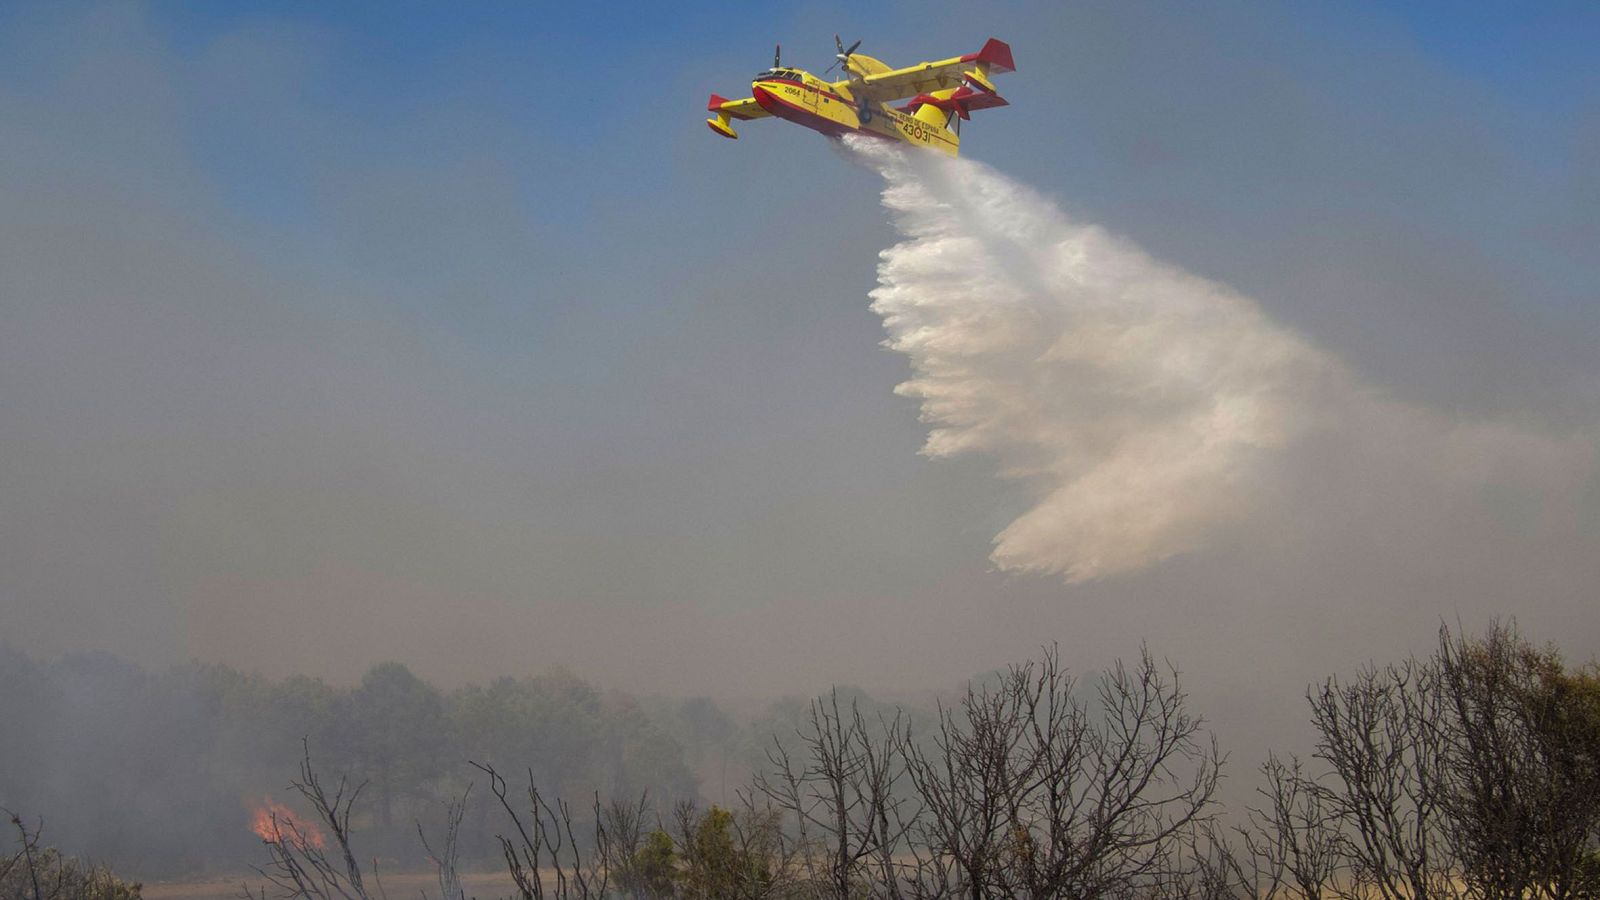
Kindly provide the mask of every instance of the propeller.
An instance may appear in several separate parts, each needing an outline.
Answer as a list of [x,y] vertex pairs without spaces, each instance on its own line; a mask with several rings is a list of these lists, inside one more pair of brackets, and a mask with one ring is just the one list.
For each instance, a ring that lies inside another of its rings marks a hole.
[[849,58],[862,43],[858,38],[849,48],[845,48],[839,35],[835,34],[835,40],[837,52],[835,61],[825,72],[830,72],[835,68],[843,64],[847,73],[848,71]]
[[773,67],[774,69],[781,68],[781,44],[775,44],[774,60]]

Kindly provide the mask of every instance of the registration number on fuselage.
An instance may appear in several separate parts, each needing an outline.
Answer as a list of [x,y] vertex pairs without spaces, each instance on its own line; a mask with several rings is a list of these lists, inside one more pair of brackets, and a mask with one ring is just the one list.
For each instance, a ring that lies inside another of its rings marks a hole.
[[927,123],[912,116],[893,110],[885,110],[904,134],[909,138],[926,143],[932,143],[934,129]]

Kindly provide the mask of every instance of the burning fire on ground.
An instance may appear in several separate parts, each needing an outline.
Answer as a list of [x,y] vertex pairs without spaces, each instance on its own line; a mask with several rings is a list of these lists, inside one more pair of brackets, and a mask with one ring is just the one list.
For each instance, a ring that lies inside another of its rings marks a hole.
[[251,830],[264,841],[301,849],[322,849],[325,845],[325,839],[321,831],[315,824],[306,822],[287,808],[268,797],[252,811]]

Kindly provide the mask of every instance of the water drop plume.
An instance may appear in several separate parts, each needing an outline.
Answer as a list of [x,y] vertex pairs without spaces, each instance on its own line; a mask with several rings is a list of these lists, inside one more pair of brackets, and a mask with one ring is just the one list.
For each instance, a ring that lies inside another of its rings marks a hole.
[[1158,261],[1124,238],[1073,217],[1049,199],[980,163],[854,140],[847,151],[880,172],[886,183],[881,197],[902,240],[882,252],[871,306],[884,321],[887,346],[907,356],[913,375],[896,389],[919,402],[929,432],[923,453],[935,458],[978,453],[996,462],[999,476],[1021,484],[1029,506],[995,537],[991,560],[1001,569],[1050,573],[1078,582],[1129,572],[1205,546],[1216,533],[1275,504],[1282,514],[1284,460],[1313,433],[1351,441],[1354,454],[1393,477],[1396,443],[1428,458],[1528,452],[1561,454],[1561,449],[1501,428],[1451,423],[1383,397],[1362,384],[1340,360],[1267,317],[1256,302],[1224,286]]

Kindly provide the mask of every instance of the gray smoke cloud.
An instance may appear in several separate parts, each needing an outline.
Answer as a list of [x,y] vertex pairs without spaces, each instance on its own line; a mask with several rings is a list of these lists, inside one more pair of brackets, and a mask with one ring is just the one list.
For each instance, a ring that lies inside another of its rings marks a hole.
[[[1455,418],[1386,397],[1338,359],[1270,319],[1251,298],[1152,258],[1131,242],[1074,218],[1049,200],[982,164],[855,142],[853,151],[887,179],[882,200],[903,240],[883,252],[871,307],[883,318],[889,347],[908,356],[914,374],[896,390],[917,400],[930,431],[923,452],[938,459],[976,453],[994,460],[1000,477],[1024,484],[1031,505],[995,537],[991,560],[1003,570],[1053,573],[1075,583],[1133,572],[1181,553],[1202,549],[1242,523],[1314,536],[1297,525],[1330,509],[1328,493],[1373,520],[1423,532],[1444,521],[1478,520],[1490,533],[1505,529],[1572,533],[1582,510],[1569,502],[1596,472],[1592,434],[1553,435],[1506,423]],[[1479,540],[1486,532],[1453,530],[1461,540]]]
[[[1509,615],[1580,660],[1600,649],[1592,586],[1600,582],[1600,496],[1591,460],[1596,388],[1595,109],[1573,119],[1505,104],[1492,87],[1442,70],[1400,30],[1359,14],[1360,33],[1298,28],[1293,10],[1213,9],[1189,17],[1129,4],[997,8],[986,31],[1013,42],[1024,70],[1001,85],[1014,106],[975,122],[965,150],[1001,169],[914,159],[895,222],[941,229],[939,294],[901,295],[905,327],[947,369],[911,369],[866,306],[881,248],[909,265],[922,239],[885,224],[878,172],[835,165],[820,138],[775,124],[723,143],[676,102],[553,122],[525,93],[553,61],[485,51],[481,35],[511,33],[498,16],[429,63],[373,34],[364,17],[243,16],[178,40],[155,9],[48,4],[0,29],[0,147],[0,639],[45,659],[96,648],[155,667],[192,659],[353,683],[372,663],[399,659],[441,685],[563,666],[609,687],[756,698],[850,683],[898,693],[941,689],[1057,640],[1080,672],[1149,645],[1185,667],[1197,701],[1247,767],[1255,751],[1289,744],[1308,681],[1425,647],[1439,621]],[[713,54],[662,53],[663,88],[699,102],[771,38],[763,20]],[[968,45],[971,17],[923,15],[931,28],[908,33],[887,13],[858,29],[895,62]],[[633,36],[611,30],[552,48],[634,71]],[[1541,87],[1586,83],[1543,67],[1549,54],[1507,50]],[[1062,299],[1044,290],[1065,271],[1095,281]],[[422,65],[403,86],[372,74],[384,64]],[[946,455],[932,465],[913,456],[933,428]],[[1016,344],[950,350],[937,342],[983,336]],[[600,79],[590,100],[628,93],[628,80]],[[965,417],[918,423],[924,400]],[[1015,181],[1070,199],[1067,214]],[[929,397],[892,394],[907,377]]]

